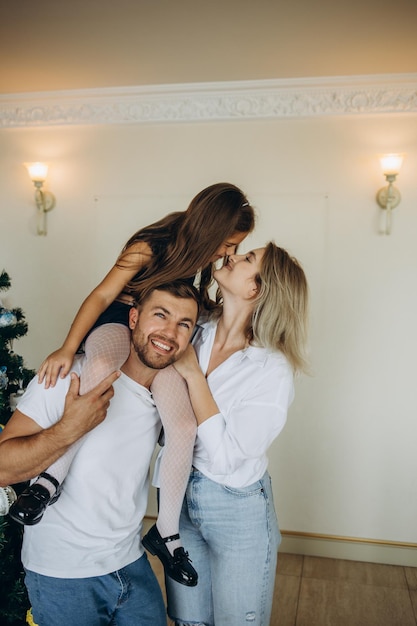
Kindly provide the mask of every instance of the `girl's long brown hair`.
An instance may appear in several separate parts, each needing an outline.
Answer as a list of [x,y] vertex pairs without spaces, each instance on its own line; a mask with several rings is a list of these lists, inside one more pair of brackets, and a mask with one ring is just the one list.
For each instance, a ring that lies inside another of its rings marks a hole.
[[[255,214],[243,192],[231,183],[217,183],[204,189],[194,197],[186,211],[171,213],[158,221],[137,231],[126,243],[117,261],[118,267],[125,268],[135,264],[135,252],[129,251],[130,246],[140,241],[146,241],[156,253],[151,257],[149,262],[127,286],[128,290],[133,294],[139,290],[153,288],[159,284],[171,282],[180,278],[185,279],[191,278],[201,271],[199,289],[203,306],[210,309],[211,303],[208,293],[208,289],[212,280],[213,266],[210,260],[223,243],[236,233],[251,233],[255,224]],[[165,248],[160,247],[160,241]]]

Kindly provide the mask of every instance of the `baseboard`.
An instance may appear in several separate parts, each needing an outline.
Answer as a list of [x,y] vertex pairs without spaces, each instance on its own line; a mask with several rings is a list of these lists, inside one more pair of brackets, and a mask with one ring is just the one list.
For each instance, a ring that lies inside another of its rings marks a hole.
[[357,538],[290,531],[282,530],[282,542],[280,546],[280,552],[313,556],[351,560],[415,567],[417,566],[417,543],[399,542]]
[[[293,531],[281,530],[282,540],[279,551],[285,553],[340,559],[413,567],[417,567],[417,543],[388,541],[373,539],[367,539]],[[147,515],[144,520],[144,527],[145,533],[156,520],[156,515]]]

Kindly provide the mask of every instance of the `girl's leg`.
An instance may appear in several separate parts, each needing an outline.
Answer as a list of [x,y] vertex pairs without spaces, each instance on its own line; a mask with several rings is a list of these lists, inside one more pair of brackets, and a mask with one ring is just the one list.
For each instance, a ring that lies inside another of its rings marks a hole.
[[130,347],[130,338],[131,334],[129,328],[123,324],[115,323],[107,323],[95,329],[88,337],[85,343],[85,359],[81,373],[80,380],[80,395],[87,393],[92,389],[108,375],[121,367],[129,355]]
[[[160,467],[160,485],[158,519],[156,525],[161,537],[165,538],[179,533],[179,519],[183,500],[191,468],[197,425],[190,401],[186,384],[184,380],[172,365],[157,374],[151,388],[154,399],[159,412],[164,429],[165,444]],[[167,542],[166,546],[172,555],[181,544],[180,540]]]
[[192,555],[192,562],[198,572],[198,584],[193,587],[185,587],[166,575],[165,579],[167,598],[167,612],[171,620],[178,626],[189,625],[214,626],[214,614],[212,596],[211,560],[210,547],[201,531],[204,510],[201,506],[200,498],[201,474],[194,468],[191,472],[180,518],[180,525],[181,537]]
[[[80,395],[85,394],[93,388],[110,373],[118,369],[128,357],[130,348],[130,330],[122,324],[108,323],[97,328],[89,335],[85,343],[85,359],[80,378]],[[34,485],[39,485],[47,489],[52,498],[57,490],[56,482],[61,485],[67,474],[72,461],[84,438],[81,438],[70,447],[63,456],[56,461],[35,481]],[[51,481],[48,476],[52,477]]]

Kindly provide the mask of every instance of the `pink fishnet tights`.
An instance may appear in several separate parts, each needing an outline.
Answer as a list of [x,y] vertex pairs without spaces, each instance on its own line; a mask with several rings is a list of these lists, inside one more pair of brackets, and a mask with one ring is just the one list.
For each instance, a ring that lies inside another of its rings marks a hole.
[[[172,365],[158,372],[152,384],[151,389],[164,428],[165,444],[160,466],[159,480],[160,486],[159,510],[157,524],[158,531],[163,538],[179,533],[179,517],[191,467],[197,426],[185,381]],[[165,545],[171,553],[182,544],[180,540],[174,540]]]
[[[122,324],[109,323],[96,328],[88,337],[85,343],[85,359],[80,378],[80,395],[85,394],[93,388],[110,373],[120,368],[129,355],[130,345],[130,330]],[[84,439],[84,437],[73,444],[62,457],[58,459],[45,471],[55,477],[61,484],[65,478],[74,457]],[[53,496],[55,489],[47,479],[39,478],[36,482],[46,487]]]

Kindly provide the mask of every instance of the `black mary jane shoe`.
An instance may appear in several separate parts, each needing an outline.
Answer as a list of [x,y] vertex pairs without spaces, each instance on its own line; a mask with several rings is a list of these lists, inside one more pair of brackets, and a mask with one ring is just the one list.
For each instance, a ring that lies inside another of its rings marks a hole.
[[154,524],[142,540],[143,546],[153,555],[158,557],[163,564],[166,575],[176,581],[184,585],[192,587],[197,585],[198,579],[198,575],[196,571],[192,566],[189,558],[183,547],[179,547],[175,549],[172,556],[165,544],[171,541],[177,540],[180,538],[178,534],[163,538]]
[[56,489],[55,495],[51,496],[48,490],[43,486],[35,483],[26,488],[18,497],[16,501],[11,506],[9,512],[9,516],[15,521],[23,525],[34,525],[40,522],[48,505],[52,505],[59,497],[63,486],[52,476],[46,472],[39,475],[53,484]]

